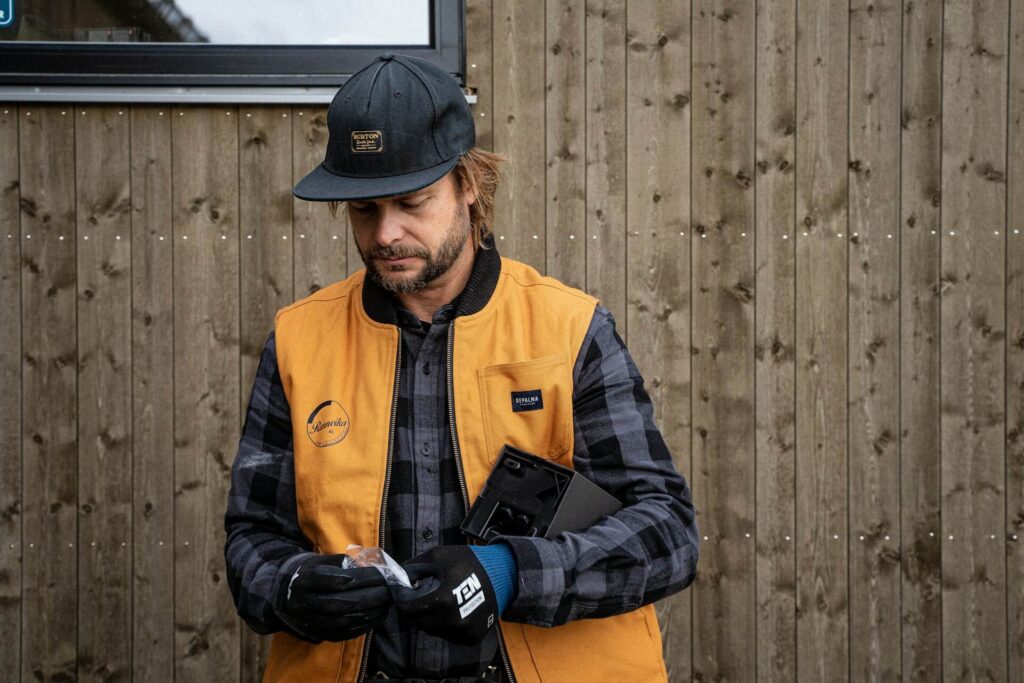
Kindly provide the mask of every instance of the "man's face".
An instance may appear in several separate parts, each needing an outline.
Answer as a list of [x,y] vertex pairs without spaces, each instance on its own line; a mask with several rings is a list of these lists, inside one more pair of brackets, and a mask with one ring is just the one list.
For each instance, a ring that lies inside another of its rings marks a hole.
[[382,199],[347,202],[347,209],[357,247],[370,277],[386,290],[401,293],[412,293],[423,289],[446,274],[469,243],[471,229],[469,206],[475,199],[467,193],[460,193],[451,173],[435,183],[414,193]]

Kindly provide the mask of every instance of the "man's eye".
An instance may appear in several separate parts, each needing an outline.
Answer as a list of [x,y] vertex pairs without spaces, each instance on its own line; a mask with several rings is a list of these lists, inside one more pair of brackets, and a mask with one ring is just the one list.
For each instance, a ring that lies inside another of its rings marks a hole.
[[420,207],[426,202],[425,198],[420,200],[412,201],[405,201],[401,202],[401,206],[406,209],[412,210]]
[[356,212],[363,213],[367,212],[371,210],[372,205],[368,204],[361,204],[350,202],[349,203],[350,208]]

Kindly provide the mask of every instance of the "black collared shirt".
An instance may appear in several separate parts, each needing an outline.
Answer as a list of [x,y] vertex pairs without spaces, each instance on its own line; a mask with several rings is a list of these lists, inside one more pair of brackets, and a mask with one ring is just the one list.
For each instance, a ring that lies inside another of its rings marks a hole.
[[[431,321],[421,321],[395,298],[372,282],[367,282],[365,298],[390,301],[392,321],[400,327],[403,363],[400,380],[394,456],[385,531],[386,551],[401,563],[438,545],[468,543],[459,528],[466,514],[455,463],[447,401],[447,340],[449,325],[456,316],[477,312],[488,301],[500,271],[495,249],[479,251],[467,284],[461,296],[438,310]],[[492,630],[479,646],[456,645],[403,624],[393,609],[382,627],[375,628],[368,670],[371,675],[379,669],[392,677],[478,676],[497,654],[496,633]]]

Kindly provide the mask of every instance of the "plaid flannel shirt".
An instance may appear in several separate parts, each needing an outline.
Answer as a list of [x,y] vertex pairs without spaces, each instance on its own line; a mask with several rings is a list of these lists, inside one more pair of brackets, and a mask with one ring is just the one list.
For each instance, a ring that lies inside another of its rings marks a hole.
[[[678,473],[653,418],[653,408],[639,372],[615,329],[611,313],[598,305],[574,366],[574,468],[622,501],[623,509],[585,531],[565,533],[554,539],[507,537],[518,567],[517,593],[503,615],[503,620],[551,627],[581,618],[610,616],[637,608],[687,587],[695,576],[698,548],[697,526],[687,481]],[[447,326],[455,316],[480,310],[492,292],[501,266],[495,249],[479,251],[469,283],[461,296],[438,311],[431,325],[422,324],[370,281],[364,286],[364,301],[377,317],[387,317],[401,328],[404,362],[399,384],[399,412],[386,529],[386,550],[401,562],[438,544],[461,544],[467,541],[459,529],[464,513],[449,434],[444,375],[444,342]],[[296,514],[290,411],[277,368],[275,341],[271,333],[262,353],[234,466],[225,522],[227,574],[238,612],[258,634],[286,630],[272,608],[284,581],[313,550],[299,527]],[[369,673],[381,669],[394,676],[478,676],[494,659],[498,646],[494,630],[479,646],[456,645],[402,625],[394,609],[374,632]]]

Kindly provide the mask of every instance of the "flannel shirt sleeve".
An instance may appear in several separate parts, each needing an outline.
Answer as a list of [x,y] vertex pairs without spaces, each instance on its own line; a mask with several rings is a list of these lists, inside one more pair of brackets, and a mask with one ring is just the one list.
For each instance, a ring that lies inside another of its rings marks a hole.
[[695,577],[699,545],[695,514],[689,486],[676,467],[653,418],[653,407],[636,365],[616,331],[611,313],[599,304],[574,367],[574,468],[623,502],[623,508],[583,531],[561,533],[555,538],[501,537],[512,549],[518,571],[517,594],[503,615],[504,620],[551,627],[582,618],[605,617],[627,612],[687,588]]
[[271,333],[264,347],[256,375],[237,453],[232,467],[231,484],[225,517],[226,542],[225,551],[227,579],[238,613],[255,632],[262,634],[283,630],[295,634],[277,618],[274,605],[283,583],[305,559],[313,555],[312,546],[299,527],[296,506],[292,433],[290,411],[278,369],[274,334]]

